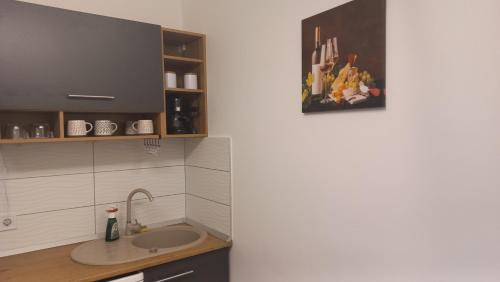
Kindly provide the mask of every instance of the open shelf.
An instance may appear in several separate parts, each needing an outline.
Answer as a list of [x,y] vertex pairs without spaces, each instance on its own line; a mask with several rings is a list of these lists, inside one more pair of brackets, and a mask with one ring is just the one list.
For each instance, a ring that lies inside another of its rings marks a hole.
[[[165,113],[150,113],[140,114],[134,113],[130,114],[116,113],[75,113],[53,112],[34,112],[0,111],[0,117],[2,133],[0,140],[0,144],[26,144],[41,143],[64,142],[95,141],[137,140],[144,139],[158,139],[162,137],[166,137],[166,125]],[[94,124],[94,120],[110,120],[118,124],[119,129],[114,135],[108,136],[92,136],[92,131],[89,135],[75,137],[65,136],[65,129],[67,121],[73,119],[85,120]],[[33,138],[27,134],[22,134],[23,138],[13,139],[8,139],[6,133],[6,126],[9,124],[20,126],[24,132],[28,132],[32,125],[41,123],[47,124],[52,134],[53,138]],[[153,120],[154,126],[154,133],[146,135],[125,135],[125,121],[132,120],[149,119]]]
[[164,55],[178,57],[198,59],[203,60],[205,56],[204,51],[204,41],[205,35],[196,33],[164,28],[162,30],[163,37],[163,41]]
[[[63,129],[60,122],[61,116],[61,112],[28,111],[21,112],[15,111],[0,111],[0,144],[30,143],[53,142],[59,138],[61,138],[63,134]],[[32,130],[35,124],[39,125],[42,124],[47,128],[47,136],[51,136],[51,138],[33,138]],[[19,134],[21,138],[15,139],[10,139],[12,134],[9,134],[7,127],[12,126],[18,127]]]
[[208,135],[206,134],[167,134],[167,138],[201,138],[208,137]]
[[165,70],[177,70],[184,73],[189,72],[193,72],[199,71],[199,67],[202,63],[203,65],[203,60],[199,59],[182,57],[165,55],[164,58],[164,64]]
[[[205,111],[204,104],[205,102],[204,95],[189,93],[185,93],[181,94],[174,94],[166,95],[166,109],[167,113],[172,113],[167,120],[167,137],[175,136],[188,137],[198,137],[207,135],[205,124]],[[173,122],[175,107],[175,103],[176,99],[179,99],[181,104],[182,115],[189,120],[186,127],[186,131],[179,132],[172,129],[175,123]]]
[[170,93],[181,94],[185,93],[192,94],[199,94],[204,93],[204,90],[200,89],[194,89],[176,88],[166,88],[165,91],[168,95]]
[[[167,88],[165,85],[166,103],[166,138],[202,138],[208,136],[207,106],[206,56],[205,52],[206,40],[205,35],[201,34],[170,29],[162,28],[163,56],[163,60],[164,74],[168,71],[176,73],[177,81],[177,88]],[[192,128],[193,134],[173,134],[174,130],[172,130],[174,113],[174,100],[177,98],[181,99],[183,115],[187,118],[188,122],[187,131],[190,132]],[[195,73],[198,77],[198,89],[188,89],[184,88],[184,73]]]
[[[92,136],[93,131],[86,136],[73,137],[64,135],[65,138],[71,139],[78,138],[86,138],[90,141],[107,140],[118,140],[154,138],[156,136],[164,135],[163,129],[164,125],[162,119],[162,113],[64,113],[64,124],[66,125],[68,120],[85,120],[92,123],[96,120],[109,120],[112,122],[117,124],[118,129],[112,136]],[[147,135],[126,135],[126,125],[127,121],[133,122],[139,120],[152,120],[154,125],[154,133]]]

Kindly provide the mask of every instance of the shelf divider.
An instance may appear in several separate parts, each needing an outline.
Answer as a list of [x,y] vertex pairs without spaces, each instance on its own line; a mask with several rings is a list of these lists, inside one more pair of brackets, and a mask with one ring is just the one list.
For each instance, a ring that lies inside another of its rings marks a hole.
[[176,88],[166,88],[165,92],[168,94],[168,93],[185,94],[200,94],[204,93],[204,90],[202,89],[194,89]]
[[64,112],[60,111],[59,110],[58,117],[58,125],[55,131],[56,132],[58,133],[58,138],[64,138],[65,132],[65,125],[64,116]]
[[129,136],[88,136],[76,137],[54,138],[18,139],[0,139],[0,144],[20,144],[41,143],[64,142],[71,142],[94,141],[105,141],[128,140],[153,139],[158,139],[161,137],[158,135],[133,135]]
[[164,59],[172,61],[182,62],[189,63],[195,63],[195,64],[199,63],[203,63],[203,60],[201,59],[192,58],[188,57],[184,57],[168,55],[164,55]]
[[169,138],[201,138],[208,137],[208,134],[167,134],[166,137]]

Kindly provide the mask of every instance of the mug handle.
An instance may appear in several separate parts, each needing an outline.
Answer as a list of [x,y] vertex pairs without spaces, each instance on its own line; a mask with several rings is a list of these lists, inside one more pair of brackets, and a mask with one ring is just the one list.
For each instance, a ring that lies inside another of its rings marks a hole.
[[89,125],[90,127],[91,128],[87,130],[86,133],[87,134],[93,130],[93,126],[92,123],[86,122],[85,121],[86,126]]
[[112,129],[111,134],[113,134],[118,130],[118,126],[117,123],[111,123],[111,125],[115,128]]
[[138,130],[137,125],[138,125],[138,121],[134,121],[132,124],[132,128],[137,134]]

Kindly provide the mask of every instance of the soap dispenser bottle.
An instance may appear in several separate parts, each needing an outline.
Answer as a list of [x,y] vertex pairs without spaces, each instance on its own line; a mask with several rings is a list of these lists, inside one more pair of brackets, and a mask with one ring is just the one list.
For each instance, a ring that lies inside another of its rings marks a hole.
[[119,239],[119,234],[118,223],[116,217],[116,213],[119,209],[115,207],[111,207],[106,210],[108,213],[108,218],[106,230],[105,241],[110,242]]

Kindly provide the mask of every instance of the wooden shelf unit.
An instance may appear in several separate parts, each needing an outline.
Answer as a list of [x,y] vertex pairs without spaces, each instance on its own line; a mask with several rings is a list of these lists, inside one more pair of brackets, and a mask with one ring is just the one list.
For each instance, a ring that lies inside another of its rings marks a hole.
[[[47,111],[0,111],[0,144],[21,144],[63,142],[95,141],[130,140],[169,138],[202,138],[208,136],[207,99],[206,52],[206,35],[166,28],[162,28],[162,48],[163,72],[170,71],[176,71],[178,82],[178,88],[167,88],[164,82],[165,111],[160,113],[131,114],[121,113],[83,113]],[[194,103],[198,113],[194,119],[195,134],[168,134],[168,97],[181,96]],[[96,120],[110,120],[118,123],[120,129],[114,136],[92,136],[92,131],[88,136],[76,137],[68,137],[65,133],[66,124],[68,119],[82,119],[92,123]],[[33,123],[48,123],[53,134],[54,138],[12,139],[6,139],[4,128],[7,124],[18,124],[28,129]],[[155,126],[155,132],[151,135],[124,135],[124,121],[137,119],[153,119]],[[184,74],[189,72],[198,74],[198,89],[184,89],[183,80]],[[185,50],[181,53],[179,47],[185,46]]]
[[[166,125],[167,138],[200,138],[208,136],[207,101],[206,57],[206,36],[202,34],[164,28],[163,27],[162,32],[164,72],[171,71],[175,72],[177,76],[177,88],[167,88],[165,83],[166,106],[165,104],[167,118]],[[168,134],[168,128],[169,108],[173,108],[169,99],[173,95],[185,98],[193,104],[195,104],[194,108],[198,108],[198,114],[194,120],[195,134]],[[183,77],[185,73],[196,73],[198,76],[198,89],[184,89]]]
[[[0,138],[0,144],[25,144],[40,143],[63,142],[94,141],[138,140],[143,139],[158,139],[166,136],[165,113],[142,114],[132,113],[134,114],[108,113],[75,113],[53,112],[28,112],[0,111],[0,115],[2,134],[2,138]],[[117,123],[119,127],[117,134],[110,136],[93,136],[91,131],[87,136],[75,137],[66,136],[65,131],[67,120],[72,119],[82,119],[92,123],[96,120],[101,119],[106,119]],[[50,130],[53,131],[53,138],[8,139],[5,138],[5,126],[8,124],[16,124],[27,130],[33,123],[45,123],[49,124]],[[153,119],[155,130],[154,134],[146,135],[125,135],[125,122],[128,120],[138,120],[141,119]]]

